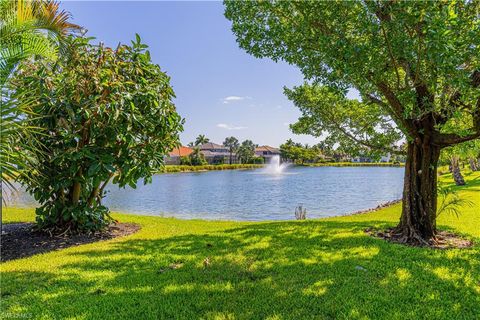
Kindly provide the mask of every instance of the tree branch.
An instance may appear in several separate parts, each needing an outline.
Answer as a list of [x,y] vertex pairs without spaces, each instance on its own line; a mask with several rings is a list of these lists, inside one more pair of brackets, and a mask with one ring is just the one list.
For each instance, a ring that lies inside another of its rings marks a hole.
[[347,137],[359,144],[372,149],[388,152],[393,154],[404,155],[405,155],[405,153],[401,151],[380,145],[376,145],[364,140],[362,140],[358,138],[344,128],[336,121],[335,120],[333,116],[330,117],[330,121],[335,124],[336,128],[340,131]]
[[461,136],[457,134],[439,134],[433,137],[433,143],[443,148],[446,147],[452,146],[460,143],[480,138],[480,129],[476,129],[478,130],[476,132],[469,135],[463,136]]
[[368,142],[368,141],[357,139],[354,135],[350,133],[342,127],[341,126],[337,126],[340,131],[346,136],[355,142],[369,148],[387,152],[394,154],[401,155],[405,155],[405,152],[393,149],[379,145],[375,145]]
[[390,105],[395,116],[400,123],[401,126],[403,126],[411,138],[417,136],[417,130],[413,123],[404,118],[404,109],[401,103],[398,99],[395,94],[385,82],[377,82],[376,85],[380,91],[385,97]]

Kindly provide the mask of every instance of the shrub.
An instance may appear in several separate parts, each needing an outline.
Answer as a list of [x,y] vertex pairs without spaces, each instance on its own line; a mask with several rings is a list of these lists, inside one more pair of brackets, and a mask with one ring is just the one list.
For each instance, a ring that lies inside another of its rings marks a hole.
[[37,210],[37,223],[40,228],[58,231],[92,231],[102,229],[110,222],[107,208],[100,203],[105,193],[104,189],[110,180],[121,187],[128,185],[134,188],[139,178],[144,178],[144,183],[151,181],[151,177],[163,164],[163,156],[177,144],[183,121],[177,113],[172,101],[174,94],[167,75],[161,71],[159,66],[152,63],[147,49],[138,36],[131,46],[121,45],[115,50],[101,45],[91,45],[88,38],[66,38],[66,52],[54,63],[42,61],[30,62],[20,67],[19,75],[12,81],[15,85],[15,100],[30,102],[36,115],[32,120],[35,126],[45,130],[36,136],[41,144],[40,150],[31,153],[36,163],[26,169],[27,178],[23,182],[27,184],[27,190],[42,204]]
[[249,163],[252,164],[264,164],[264,162],[265,162],[263,157],[253,157],[250,161]]

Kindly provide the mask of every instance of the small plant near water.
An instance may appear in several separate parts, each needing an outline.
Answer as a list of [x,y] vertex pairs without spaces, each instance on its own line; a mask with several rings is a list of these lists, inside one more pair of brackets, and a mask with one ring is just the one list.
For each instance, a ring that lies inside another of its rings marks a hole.
[[300,204],[295,210],[295,216],[296,220],[305,220],[306,218],[306,212],[307,214],[306,208],[302,207],[304,206]]

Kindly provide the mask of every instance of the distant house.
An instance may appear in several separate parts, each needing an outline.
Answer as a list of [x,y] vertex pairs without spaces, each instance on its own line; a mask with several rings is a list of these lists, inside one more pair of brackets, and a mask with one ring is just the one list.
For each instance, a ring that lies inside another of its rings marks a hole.
[[[229,163],[230,159],[230,153],[228,148],[225,146],[210,142],[203,144],[199,147],[201,152],[204,156],[206,161],[210,164],[216,164]],[[232,158],[232,162],[235,163],[237,162],[236,155],[237,154],[233,153]]]
[[229,151],[228,148],[222,145],[217,144],[215,143],[209,142],[204,144],[203,144],[199,147],[201,151],[206,151],[222,153],[223,152],[227,152]]
[[[363,163],[370,163],[375,162],[378,160],[375,160],[369,157],[363,156],[358,156],[354,158],[353,157],[352,162]],[[392,158],[390,154],[388,154],[381,156],[381,158],[377,161],[384,163],[389,162],[390,162]]]
[[380,162],[391,162],[392,158],[391,154],[389,153],[381,157]]
[[259,157],[263,157],[266,163],[274,156],[280,156],[280,150],[277,148],[276,148],[266,145],[262,146],[260,146],[256,148],[255,149],[255,155]]
[[343,153],[335,152],[332,157],[326,157],[325,160],[332,160],[335,162],[355,162],[354,159],[345,153]]
[[181,147],[173,149],[165,159],[165,164],[172,165],[176,165],[180,164],[181,157],[185,157],[190,155],[193,151],[193,149],[188,147],[182,146]]
[[363,156],[362,156],[357,156],[352,159],[352,162],[359,163],[370,163],[374,161],[369,157]]

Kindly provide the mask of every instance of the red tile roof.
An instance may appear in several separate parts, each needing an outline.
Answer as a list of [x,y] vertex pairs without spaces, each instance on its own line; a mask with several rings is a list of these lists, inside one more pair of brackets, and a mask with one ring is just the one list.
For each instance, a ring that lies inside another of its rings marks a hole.
[[173,149],[168,155],[172,157],[177,156],[181,157],[190,155],[193,151],[193,149],[188,147],[182,146],[181,147]]
[[260,146],[256,148],[255,147],[255,152],[261,152],[266,151],[274,153],[278,153],[281,151],[277,148],[275,148],[270,146],[264,145],[265,146]]

